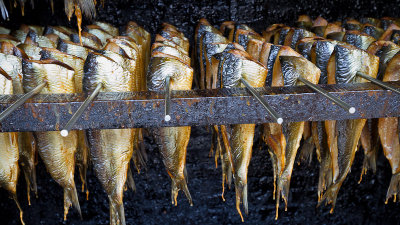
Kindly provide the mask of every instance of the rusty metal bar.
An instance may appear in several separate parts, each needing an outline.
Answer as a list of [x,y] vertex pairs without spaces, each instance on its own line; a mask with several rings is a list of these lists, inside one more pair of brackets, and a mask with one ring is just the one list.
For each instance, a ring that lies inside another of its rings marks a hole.
[[[171,120],[167,122],[163,121],[164,113],[164,92],[110,93],[100,93],[71,129],[91,129],[174,126],[221,124],[258,123],[272,122],[270,117],[265,118],[265,108],[243,88],[230,89],[178,91],[172,91],[174,97],[171,101],[171,107],[174,111]],[[306,86],[271,88],[255,88],[269,104],[284,118],[285,122],[303,121],[336,120],[363,118],[394,117],[400,116],[400,95],[379,87],[371,83],[356,84],[322,85],[320,87],[343,100],[358,106],[355,114],[344,113],[340,107]],[[71,116],[79,107],[85,99],[83,94],[53,94],[49,95],[38,95],[32,98],[0,124],[0,131],[42,131],[59,130],[65,126]],[[0,95],[0,112],[12,104],[21,95]],[[395,88],[400,88],[400,82],[388,82]]]

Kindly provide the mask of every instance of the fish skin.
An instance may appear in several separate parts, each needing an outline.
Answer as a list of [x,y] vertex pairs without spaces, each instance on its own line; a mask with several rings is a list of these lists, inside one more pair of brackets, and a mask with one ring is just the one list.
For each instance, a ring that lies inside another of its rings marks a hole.
[[158,52],[170,55],[179,58],[189,66],[190,66],[190,60],[191,60],[189,56],[188,56],[184,53],[177,49],[169,46],[160,46],[155,48],[151,51],[153,52],[151,53]]
[[69,39],[66,39],[78,44],[80,44],[80,40],[82,40],[83,47],[84,46],[89,47],[98,50],[100,50],[103,46],[102,40],[100,40],[97,36],[93,34],[88,32],[82,31],[81,33],[81,37],[79,37],[79,34],[74,34],[76,33],[70,34]]
[[73,42],[60,39],[59,39],[57,47],[57,49],[70,55],[71,55],[82,58],[82,59],[86,60],[86,58],[89,53],[89,52],[94,51],[91,49]]
[[[90,151],[90,156],[93,168],[97,177],[108,195],[110,207],[110,224],[125,224],[125,219],[123,203],[123,194],[124,188],[127,178],[127,173],[133,150],[133,129],[106,129],[108,130],[95,129],[91,130],[87,130],[87,134]],[[90,52],[85,62],[84,69],[83,89],[84,93],[90,93],[95,89],[98,83],[103,83],[101,92],[121,92],[132,91],[133,78],[130,72],[125,69],[112,59],[99,53]]]
[[300,40],[307,37],[313,37],[317,36],[313,33],[304,29],[298,28],[292,28],[286,36],[285,40],[284,41],[284,45],[289,46],[293,49],[295,49],[298,42]]
[[376,41],[376,39],[371,36],[368,35],[359,31],[353,31],[349,30],[351,31],[346,31],[346,32],[343,38],[343,41],[355,46],[356,47],[361,49],[366,50],[372,42]]
[[85,27],[87,28],[88,33],[95,35],[101,42],[102,46],[106,45],[107,39],[114,37],[111,34],[104,30],[99,26],[95,25],[89,25]]
[[[247,178],[248,168],[252,154],[252,150],[255,128],[255,124],[239,124],[237,125],[231,125],[229,130],[231,151],[231,167],[233,174],[235,184],[236,198],[236,208],[243,222],[243,217],[240,209],[240,205],[242,202],[246,214],[248,214],[247,185]],[[267,69],[265,66],[251,58],[251,56],[247,53],[240,50],[234,49],[227,52],[223,53],[222,66],[220,71],[222,80],[222,84],[224,88],[244,87],[239,80],[242,78],[246,80],[252,87],[263,87],[264,85],[267,74]]]
[[378,40],[382,35],[384,32],[384,30],[383,29],[370,24],[365,24],[362,30],[365,33],[369,35]]
[[[71,131],[68,137],[62,137],[59,131],[50,131],[48,132],[34,132],[37,142],[38,152],[51,176],[64,190],[64,219],[65,221],[70,206],[73,205],[81,215],[74,179],[75,159],[75,154],[77,146],[77,131]],[[41,93],[75,93],[74,72],[73,68],[65,64],[55,60],[29,60],[23,59],[23,86],[26,93],[45,81],[47,81],[47,85],[42,89]]]
[[[177,198],[179,190],[183,190],[191,206],[193,204],[191,196],[188,189],[185,175],[187,146],[190,136],[191,127],[187,126],[185,127],[169,127],[152,129],[152,131],[158,143],[164,164],[172,182],[171,189],[171,198],[172,204],[177,205]],[[190,90],[192,86],[193,76],[193,69],[181,61],[175,58],[165,57],[151,57],[149,67],[147,78],[148,80],[148,88],[152,91],[164,89],[165,81],[166,76],[170,76],[171,80],[170,86],[171,90]]]
[[[400,190],[399,188],[400,178],[399,174],[400,170],[400,148],[399,137],[398,118],[394,117],[387,118],[378,118],[378,131],[383,150],[385,156],[388,160],[390,164],[392,171],[392,176],[387,193],[386,198],[386,204],[390,198],[394,197],[394,201],[396,200],[396,196],[399,194]],[[388,64],[384,75],[382,80],[385,82],[390,81],[398,81],[400,78],[398,74],[398,71],[400,67],[400,55],[397,55],[392,58]]]
[[23,44],[19,44],[17,47],[23,51],[29,58],[29,59],[36,60],[40,60],[41,56],[40,55],[41,48],[37,46],[33,45]]
[[211,32],[205,31],[201,37],[200,38],[199,43],[200,41],[199,50],[200,54],[199,57],[200,77],[200,88],[205,89],[210,86],[212,85],[208,83],[207,84],[206,73],[206,64],[207,56],[205,51],[205,47],[207,44],[214,43],[228,43],[228,40],[223,36],[217,33],[213,33]]
[[110,24],[105,22],[98,21],[94,21],[94,23],[93,24],[98,26],[113,36],[117,36],[119,35],[119,31],[118,28],[117,28]]
[[[338,152],[337,158],[338,164],[338,169],[337,178],[333,177],[333,182],[327,189],[320,200],[318,205],[325,201],[329,204],[332,204],[331,213],[333,212],[339,190],[351,168],[357,148],[361,133],[366,122],[366,119],[357,119],[353,120],[330,121],[330,128],[326,129],[328,137],[330,136],[334,139],[332,144],[337,146]],[[351,45],[344,44],[342,45],[336,45],[334,52],[328,62],[328,84],[360,82],[367,82],[365,80],[355,76],[356,72],[359,71],[364,73],[374,78],[377,76],[379,64],[379,58]],[[324,126],[328,126],[326,122]]]

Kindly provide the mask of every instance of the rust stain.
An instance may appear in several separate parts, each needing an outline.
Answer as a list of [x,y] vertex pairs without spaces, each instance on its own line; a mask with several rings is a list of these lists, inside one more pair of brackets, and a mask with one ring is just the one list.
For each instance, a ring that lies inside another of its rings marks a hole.
[[58,131],[60,127],[59,123],[56,123],[55,128],[57,131]]
[[197,98],[195,99],[186,100],[187,105],[190,107],[192,104],[200,102],[200,99]]
[[250,101],[248,99],[246,102],[249,107],[250,105]]
[[145,108],[147,104],[146,101],[143,101],[142,104],[144,108]]
[[177,122],[178,120],[178,123],[181,117],[180,115],[177,115],[176,118]]

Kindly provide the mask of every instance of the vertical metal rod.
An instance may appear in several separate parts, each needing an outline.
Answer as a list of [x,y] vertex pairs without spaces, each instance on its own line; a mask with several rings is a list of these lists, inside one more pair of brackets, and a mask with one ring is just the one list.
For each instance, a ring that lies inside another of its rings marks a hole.
[[171,98],[170,87],[170,78],[168,75],[165,80],[165,118],[164,118],[166,122],[170,121],[171,118],[170,113]]
[[98,83],[94,91],[90,94],[83,103],[74,114],[60,133],[61,135],[61,136],[65,137],[68,136],[69,132],[78,119],[80,118],[83,113],[89,105],[99,93],[102,87],[102,83]]
[[0,113],[0,122],[2,121],[9,115],[13,112],[20,106],[25,103],[28,99],[37,94],[47,85],[47,82],[44,82],[36,87],[32,90],[25,94],[10,106],[7,109]]
[[321,94],[338,105],[342,108],[349,112],[350,114],[354,114],[356,110],[355,108],[349,105],[343,101],[336,97],[335,97],[328,92],[316,85],[310,82],[304,78],[300,76],[297,78],[306,85],[315,91]]
[[269,105],[261,95],[245,80],[242,78],[241,77],[241,81],[246,87],[253,96],[260,102],[270,115],[278,124],[282,124],[283,122],[283,118],[279,115],[277,113],[274,109],[269,106]]
[[365,74],[361,72],[357,72],[356,75],[357,75],[365,79],[366,79],[375,84],[382,87],[397,93],[400,94],[400,90],[396,88],[395,88],[388,84],[372,77]]

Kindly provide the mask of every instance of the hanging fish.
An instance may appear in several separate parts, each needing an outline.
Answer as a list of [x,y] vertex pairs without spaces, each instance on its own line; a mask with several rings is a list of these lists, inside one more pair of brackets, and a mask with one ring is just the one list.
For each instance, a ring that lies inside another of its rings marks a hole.
[[[321,198],[318,205],[325,201],[329,204],[332,204],[331,214],[336,204],[337,195],[341,186],[350,170],[351,166],[352,165],[357,147],[366,119],[356,119],[354,120],[332,121],[326,121],[325,123],[328,139],[328,145],[333,148],[336,148],[338,153],[337,156],[338,167],[333,176],[333,181]],[[329,60],[327,68],[328,84],[359,82],[364,82],[366,81],[355,76],[358,71],[368,75],[374,78],[377,76],[379,64],[379,58],[355,47],[347,44],[335,45],[335,49]],[[329,138],[331,141],[329,144]]]
[[[68,137],[62,137],[59,131],[48,131],[46,132],[34,132],[37,142],[38,152],[51,176],[64,190],[64,219],[65,221],[70,206],[73,205],[81,216],[81,212],[74,180],[75,162],[75,156],[78,140],[76,131],[71,131]],[[73,68],[61,62],[54,60],[28,60],[24,59],[22,68],[23,74],[23,83],[24,91],[28,92],[40,84],[47,81],[47,84],[40,93],[75,93],[74,72]]]
[[[23,217],[23,213],[17,198],[17,193],[16,195],[17,187],[16,189],[18,179],[19,169],[18,162],[19,158],[19,154],[18,137],[16,132],[5,132],[0,134],[0,143],[2,147],[0,149],[0,187],[8,191],[15,202],[20,212],[20,219],[22,224],[24,224]],[[0,90],[1,94],[13,94],[13,85],[12,79],[4,70],[0,68]]]
[[[172,182],[171,189],[171,198],[172,204],[177,205],[177,198],[179,190],[183,191],[188,199],[190,205],[193,205],[191,196],[188,189],[185,175],[187,146],[190,138],[191,127],[187,126],[185,127],[172,127],[158,128],[153,130],[153,133],[158,143],[160,149],[164,164]],[[193,69],[178,59],[173,57],[152,57],[150,61],[148,73],[148,87],[151,91],[164,89],[166,76],[169,76],[171,80],[170,89],[173,90],[190,90],[192,86],[193,74]]]
[[[132,156],[133,146],[133,129],[109,129],[105,130],[97,129],[92,129],[87,131],[87,135],[90,149],[90,158],[96,175],[102,185],[108,196],[110,207],[110,224],[125,224],[125,218],[123,202],[123,192],[126,181],[129,164]],[[101,92],[123,92],[132,91],[133,78],[130,72],[112,59],[99,53],[92,52],[88,54],[84,67],[83,90],[86,94],[93,91],[99,83],[103,84]]]

